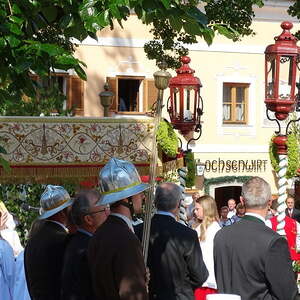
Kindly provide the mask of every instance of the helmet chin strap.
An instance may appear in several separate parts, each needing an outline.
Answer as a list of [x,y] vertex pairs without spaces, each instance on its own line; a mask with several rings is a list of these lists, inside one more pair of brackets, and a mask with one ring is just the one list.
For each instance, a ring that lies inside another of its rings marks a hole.
[[137,218],[135,214],[132,198],[132,196],[131,196],[127,198],[128,200],[128,202],[124,201],[125,200],[120,201],[120,205],[122,205],[128,208],[129,208],[131,215],[133,221],[136,221]]

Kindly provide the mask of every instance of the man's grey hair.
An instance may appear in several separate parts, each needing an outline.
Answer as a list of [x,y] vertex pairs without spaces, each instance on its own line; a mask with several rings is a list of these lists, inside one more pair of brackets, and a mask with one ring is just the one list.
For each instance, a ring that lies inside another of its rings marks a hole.
[[271,198],[271,192],[270,185],[263,179],[259,177],[254,177],[250,179],[242,186],[242,196],[244,199],[246,208],[266,208]]
[[156,189],[154,202],[157,209],[159,210],[166,211],[170,211],[178,207],[179,204],[183,197],[183,195],[180,187],[174,183],[170,182],[166,182],[161,184],[156,188]]
[[73,203],[71,211],[71,216],[73,221],[75,225],[79,226],[82,225],[83,221],[83,217],[89,213],[90,211],[91,205],[91,201],[96,198],[97,199],[101,198],[100,197],[100,193],[96,190],[83,190],[85,191],[80,191],[75,197],[74,203]]

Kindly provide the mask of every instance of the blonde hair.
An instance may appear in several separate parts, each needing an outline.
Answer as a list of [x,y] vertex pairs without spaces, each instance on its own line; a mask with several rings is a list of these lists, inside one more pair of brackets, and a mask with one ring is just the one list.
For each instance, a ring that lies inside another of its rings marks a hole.
[[206,237],[206,233],[207,229],[214,221],[218,221],[219,220],[217,207],[216,204],[215,200],[211,196],[205,195],[196,200],[196,201],[203,209],[203,219],[200,226],[200,238],[199,236],[200,241],[205,241]]

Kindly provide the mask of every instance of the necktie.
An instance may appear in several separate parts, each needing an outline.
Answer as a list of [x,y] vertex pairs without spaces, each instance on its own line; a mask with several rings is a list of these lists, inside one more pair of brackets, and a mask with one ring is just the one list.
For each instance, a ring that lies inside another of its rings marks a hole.
[[289,216],[292,217],[292,209],[289,209]]

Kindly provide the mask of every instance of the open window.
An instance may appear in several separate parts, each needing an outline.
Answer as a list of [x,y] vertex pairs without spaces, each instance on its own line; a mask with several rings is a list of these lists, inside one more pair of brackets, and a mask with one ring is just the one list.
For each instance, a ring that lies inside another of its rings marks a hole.
[[155,87],[153,79],[148,79],[144,77],[132,76],[118,76],[116,77],[108,77],[107,80],[111,90],[115,96],[110,110],[122,114],[122,113],[129,114],[143,114],[146,112],[151,111],[152,106],[156,102],[157,98],[158,91]]

